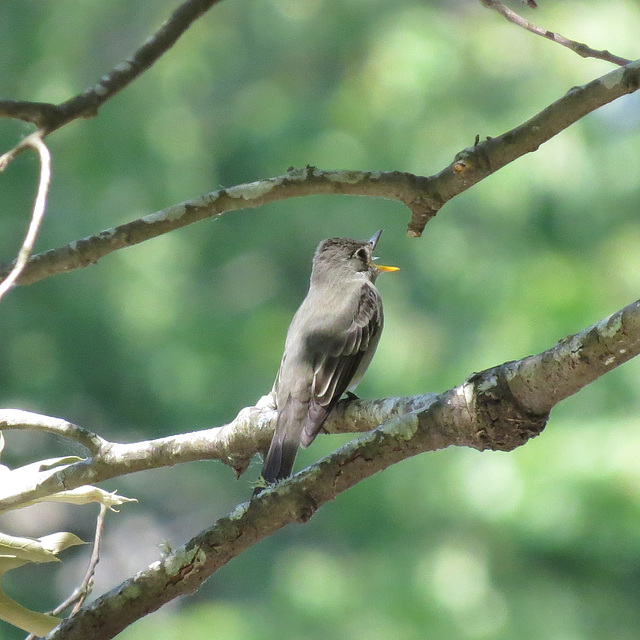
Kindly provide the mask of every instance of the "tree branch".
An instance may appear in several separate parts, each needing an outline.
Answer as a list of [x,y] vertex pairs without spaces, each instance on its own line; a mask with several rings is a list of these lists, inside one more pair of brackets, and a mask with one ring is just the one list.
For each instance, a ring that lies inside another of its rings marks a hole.
[[0,431],[7,430],[38,430],[72,440],[84,446],[90,454],[97,454],[108,442],[96,434],[62,419],[34,413],[22,410],[10,409],[0,409]]
[[[233,468],[237,476],[244,473],[256,451],[266,451],[272,437],[276,414],[269,396],[265,396],[256,406],[243,409],[230,424],[199,431],[129,444],[110,442],[88,431],[59,419],[16,410],[0,410],[0,430],[29,429],[40,430],[66,437],[91,448],[92,457],[72,464],[43,468],[36,479],[30,474],[26,474],[21,482],[0,484],[0,513],[52,494],[135,472],[205,459],[217,459]],[[369,431],[393,416],[401,415],[429,405],[435,399],[436,393],[423,396],[341,402],[325,424],[324,433],[343,433]]]
[[39,230],[45,213],[51,175],[51,158],[49,150],[43,141],[40,133],[34,133],[24,139],[10,151],[0,156],[0,172],[4,171],[17,155],[28,148],[34,149],[38,154],[40,162],[40,169],[38,187],[30,221],[26,235],[11,269],[0,283],[0,299],[12,288],[24,270],[32,253]]
[[148,69],[173,46],[194,21],[205,13],[220,0],[188,0],[175,10],[156,32],[128,59],[120,63],[100,79],[96,84],[70,99],[58,105],[47,103],[7,100],[0,100],[0,117],[16,118],[33,123],[46,135],[77,118],[89,118],[95,116],[103,104]]
[[[254,544],[291,522],[305,522],[325,503],[374,473],[408,457],[454,445],[508,451],[520,446],[540,433],[546,424],[549,408],[600,375],[640,352],[640,305],[638,301],[571,338],[562,341],[544,353],[475,374],[459,386],[444,393],[428,405],[387,420],[381,426],[358,438],[291,478],[263,492],[259,497],[240,505],[230,514],[180,548],[153,564],[62,623],[49,640],[77,640],[88,637],[103,640],[113,637],[134,621],[177,597],[194,591],[215,571]],[[549,391],[557,381],[559,391]]]
[[[100,558],[100,548],[104,527],[105,518],[109,508],[102,502],[96,522],[95,532],[91,555],[87,569],[81,583],[73,592],[73,593],[48,614],[50,615],[57,616],[73,605],[72,613],[76,613],[80,608],[90,593],[93,587],[93,578],[95,570]],[[29,634],[24,640],[37,640],[36,634]]]
[[[399,200],[409,206],[421,210],[424,205],[439,208],[440,204],[435,202],[427,205],[430,179],[401,172],[322,171],[309,166],[299,170],[290,169],[285,175],[219,190],[179,204],[89,237],[75,241],[66,246],[44,252],[33,257],[21,279],[19,284],[29,284],[55,274],[87,266],[114,251],[131,246],[207,218],[218,217],[227,212],[257,207],[275,201],[317,194],[365,195]],[[0,277],[4,270],[0,268]]]
[[[316,194],[334,194],[378,197],[400,201],[413,212],[407,233],[415,238],[421,235],[427,223],[446,202],[516,159],[539,148],[542,144],[592,111],[624,95],[635,92],[640,87],[640,59],[621,69],[617,69],[585,85],[571,89],[567,94],[521,125],[499,136],[480,141],[458,153],[452,163],[437,174],[427,177],[401,172],[325,171],[312,167],[288,171],[285,175],[219,190],[74,242],[68,245],[32,256],[17,283],[29,284],[58,273],[84,267],[119,249],[128,247],[206,218],[217,217],[228,212],[257,207],[271,202]],[[0,277],[12,268],[4,267],[0,272]]]
[[[458,387],[442,394],[372,400],[342,401],[326,423],[327,433],[366,431],[411,414],[440,430],[439,448],[452,445],[486,449],[511,450],[539,432],[550,410],[559,402],[619,365],[640,354],[640,300],[573,336],[564,339],[545,352],[474,374]],[[29,474],[22,485],[0,486],[0,512],[55,493],[134,472],[203,459],[217,459],[232,467],[238,476],[243,473],[257,450],[266,450],[272,435],[276,415],[267,395],[257,406],[243,409],[232,422],[225,426],[138,443],[122,444],[100,440],[92,458],[40,471],[36,480]],[[396,461],[381,451],[371,452],[385,466]],[[6,419],[6,411],[0,411],[0,428],[9,429],[17,422]],[[43,417],[36,415],[33,428],[41,428]]]
[[607,50],[596,50],[583,43],[571,40],[557,33],[549,31],[537,26],[507,7],[501,2],[493,0],[479,0],[486,7],[492,9],[504,16],[508,21],[521,27],[535,34],[555,42],[570,49],[579,55],[584,58],[595,58],[609,62],[623,67],[632,61],[611,53]]

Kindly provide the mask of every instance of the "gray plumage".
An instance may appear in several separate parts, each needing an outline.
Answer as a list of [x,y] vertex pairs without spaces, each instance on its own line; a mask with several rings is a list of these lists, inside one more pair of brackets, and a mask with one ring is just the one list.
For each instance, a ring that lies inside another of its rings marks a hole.
[[[312,443],[330,413],[344,393],[355,389],[371,361],[379,341],[383,325],[383,305],[374,281],[381,271],[394,271],[398,269],[375,265],[371,255],[382,232],[378,231],[370,240],[364,242],[347,238],[330,238],[320,243],[314,257],[309,290],[288,329],[283,358],[273,387],[278,413],[276,427],[269,450],[265,458],[262,473],[263,483],[270,484],[290,476],[299,446],[306,447]],[[265,487],[259,486],[254,493],[259,493]]]

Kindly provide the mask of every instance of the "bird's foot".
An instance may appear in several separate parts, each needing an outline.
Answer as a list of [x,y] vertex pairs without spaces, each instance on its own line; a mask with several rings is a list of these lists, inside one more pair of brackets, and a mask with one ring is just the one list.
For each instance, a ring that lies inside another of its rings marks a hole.
[[266,489],[270,487],[274,486],[275,483],[269,483],[261,474],[257,481],[248,483],[254,488],[252,497],[256,497]]

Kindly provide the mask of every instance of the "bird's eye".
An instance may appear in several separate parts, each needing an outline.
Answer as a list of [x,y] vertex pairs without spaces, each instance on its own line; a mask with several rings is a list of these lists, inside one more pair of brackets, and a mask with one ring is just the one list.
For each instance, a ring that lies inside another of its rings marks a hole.
[[361,248],[356,251],[355,256],[361,260],[366,263],[368,263],[368,255],[365,249],[366,248]]

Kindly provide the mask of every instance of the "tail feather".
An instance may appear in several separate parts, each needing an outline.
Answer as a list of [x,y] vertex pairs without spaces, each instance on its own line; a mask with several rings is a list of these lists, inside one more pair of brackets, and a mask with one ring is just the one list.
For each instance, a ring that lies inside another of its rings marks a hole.
[[303,418],[299,413],[304,412],[304,407],[301,403],[297,403],[290,398],[278,414],[275,432],[269,449],[265,457],[261,477],[260,485],[254,491],[254,495],[258,495],[267,486],[284,479],[291,475],[297,452],[300,445],[300,439],[303,426]]
[[291,475],[298,448],[298,439],[294,441],[286,437],[286,433],[284,437],[274,437],[264,462],[262,476],[267,483],[273,483],[288,477]]

